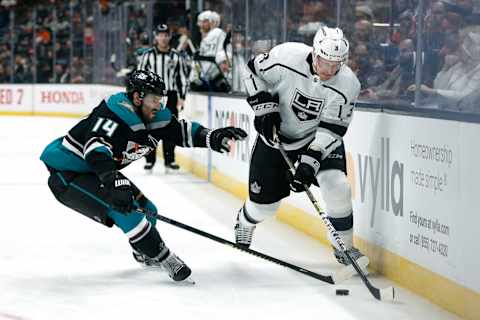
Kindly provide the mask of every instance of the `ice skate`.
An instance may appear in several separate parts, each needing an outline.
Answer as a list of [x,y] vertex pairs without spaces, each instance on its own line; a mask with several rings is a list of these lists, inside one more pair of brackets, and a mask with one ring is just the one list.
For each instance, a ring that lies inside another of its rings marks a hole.
[[179,258],[175,254],[170,251],[165,258],[165,254],[163,250],[156,258],[151,258],[145,255],[134,250],[132,253],[135,260],[141,264],[147,267],[157,267],[162,269],[168,272],[170,278],[176,281],[182,281],[186,280],[192,284],[196,283],[191,279],[187,279],[191,274],[191,269]]
[[256,227],[256,225],[248,225],[241,223],[240,218],[239,220],[241,210],[237,216],[236,224],[234,228],[235,232],[235,240],[237,244],[241,247],[245,249],[249,248],[252,241],[254,231]]

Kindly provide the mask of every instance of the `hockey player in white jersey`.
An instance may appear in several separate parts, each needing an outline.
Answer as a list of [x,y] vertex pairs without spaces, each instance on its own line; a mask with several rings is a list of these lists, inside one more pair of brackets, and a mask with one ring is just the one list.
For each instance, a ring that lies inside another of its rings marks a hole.
[[213,87],[212,90],[216,92],[214,82],[221,74],[220,68],[216,65],[215,60],[217,53],[224,50],[224,43],[227,37],[226,32],[219,28],[220,22],[220,15],[213,11],[207,10],[199,14],[198,19],[198,25],[202,34],[202,38],[198,52],[198,53],[194,58],[200,66],[200,74],[194,74],[192,80],[193,85],[192,88],[197,91],[208,90],[208,87]]
[[[319,186],[330,221],[342,237],[352,258],[356,260],[365,256],[353,246],[353,215],[351,199],[351,190],[346,177],[346,163],[343,139],[352,117],[354,102],[357,98],[360,90],[359,80],[346,64],[350,46],[341,29],[324,27],[319,28],[315,36],[312,47],[299,43],[286,43],[276,46],[268,53],[257,56],[248,62],[245,84],[249,95],[247,101],[255,112],[254,126],[259,134],[253,149],[250,162],[249,185],[249,197],[238,213],[235,234],[237,244],[248,248],[251,243],[254,230],[257,224],[276,213],[282,199],[289,196],[291,190],[295,192],[304,192],[303,184]],[[288,166],[278,149],[274,140],[275,131],[290,159],[297,165],[294,177],[289,173]],[[335,240],[330,238],[335,256],[340,263],[347,265],[349,261],[344,253],[338,248]]]

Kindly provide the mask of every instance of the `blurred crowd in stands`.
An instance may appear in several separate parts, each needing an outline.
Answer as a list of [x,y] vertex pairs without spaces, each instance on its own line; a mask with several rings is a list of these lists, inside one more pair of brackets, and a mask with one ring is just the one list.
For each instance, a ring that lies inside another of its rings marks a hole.
[[[348,64],[357,75],[362,85],[360,100],[411,106],[416,92],[420,99],[419,107],[471,112],[479,112],[480,86],[480,0],[387,0],[341,1],[341,10],[337,10],[337,0],[290,0],[286,1],[264,0],[251,1],[241,0],[203,0],[203,12],[185,11],[185,1],[170,1],[170,7],[161,1],[149,1],[161,5],[146,7],[145,2],[104,0],[38,1],[3,0],[0,4],[0,83],[85,83],[107,81],[94,77],[98,58],[108,61],[118,48],[125,48],[124,59],[111,61],[118,69],[131,70],[144,50],[153,45],[152,26],[158,23],[167,23],[171,32],[171,47],[176,48],[185,60],[191,90],[231,91],[242,92],[242,71],[247,60],[257,54],[268,52],[274,45],[287,41],[298,41],[310,44],[315,33],[322,24],[342,27],[350,42],[350,55]],[[124,44],[98,56],[93,53],[96,46],[110,46],[95,37],[98,20],[113,14],[118,6],[127,7],[127,15],[118,20],[124,24]],[[420,76],[420,86],[416,84],[417,72]],[[216,41],[215,51],[210,47]],[[111,73],[122,76],[121,72]]]

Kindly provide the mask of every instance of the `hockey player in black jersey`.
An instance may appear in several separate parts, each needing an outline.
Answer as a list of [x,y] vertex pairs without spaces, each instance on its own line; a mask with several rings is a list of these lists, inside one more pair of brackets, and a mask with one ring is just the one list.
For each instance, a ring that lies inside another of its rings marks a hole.
[[[275,214],[283,198],[289,196],[290,191],[299,192],[304,191],[303,185],[319,185],[330,221],[343,239],[352,258],[362,260],[361,266],[368,265],[368,258],[353,246],[353,213],[351,199],[351,190],[346,177],[346,162],[343,137],[351,120],[354,104],[360,90],[360,82],[346,63],[348,57],[349,45],[341,30],[337,28],[321,27],[316,33],[312,47],[299,43],[286,43],[276,46],[268,53],[257,56],[248,62],[245,83],[249,95],[247,101],[255,112],[254,126],[259,135],[254,145],[250,162],[249,185],[249,197],[238,213],[235,229],[236,242],[246,247],[250,246],[256,224]],[[293,177],[289,173],[288,167],[277,146],[274,132],[278,133],[279,138],[290,159],[296,164],[296,171]],[[330,241],[334,247],[334,255],[340,263],[349,265],[349,261],[329,233]]]
[[141,212],[156,212],[155,205],[128,179],[119,171],[132,162],[141,158],[153,150],[160,139],[167,138],[184,147],[206,147],[218,152],[229,152],[229,140],[240,140],[245,138],[247,134],[239,128],[229,127],[212,130],[203,127],[199,123],[176,119],[165,106],[166,94],[164,81],[156,74],[149,71],[135,71],[128,77],[127,92],[117,93],[102,101],[91,113],[72,128],[66,135],[55,140],[44,149],[41,158],[51,173],[47,183],[57,200],[68,207],[108,227],[117,226],[125,233],[133,250],[133,256],[138,262],[150,266],[160,266],[166,269],[173,280],[180,281],[186,279],[191,273],[191,269],[168,248],[155,227],[156,219]]

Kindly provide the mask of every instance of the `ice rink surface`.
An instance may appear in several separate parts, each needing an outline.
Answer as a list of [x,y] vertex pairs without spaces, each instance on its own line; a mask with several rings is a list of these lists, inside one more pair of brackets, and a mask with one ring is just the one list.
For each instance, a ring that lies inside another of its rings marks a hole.
[[[63,206],[54,199],[47,186],[48,172],[38,158],[44,147],[56,137],[63,136],[78,119],[0,116],[0,196],[2,200],[0,242],[0,319],[24,320],[123,319],[249,319],[330,319],[402,320],[413,319],[460,319],[395,284],[398,299],[393,303],[378,302],[371,296],[357,276],[343,284],[333,286],[231,248],[162,222],[156,224],[167,245],[191,267],[196,285],[176,284],[162,271],[144,269],[134,261],[126,238],[118,228],[109,229],[86,218]],[[143,158],[122,171],[157,205],[160,214],[233,241],[233,227],[236,214],[242,202],[231,195],[187,173],[165,175],[160,161],[152,175],[144,174]],[[316,272],[325,273],[339,268],[330,249],[273,218],[259,225],[251,248]],[[371,274],[373,284],[380,287],[393,285],[388,279]],[[350,289],[350,296],[335,296],[336,288]]]

